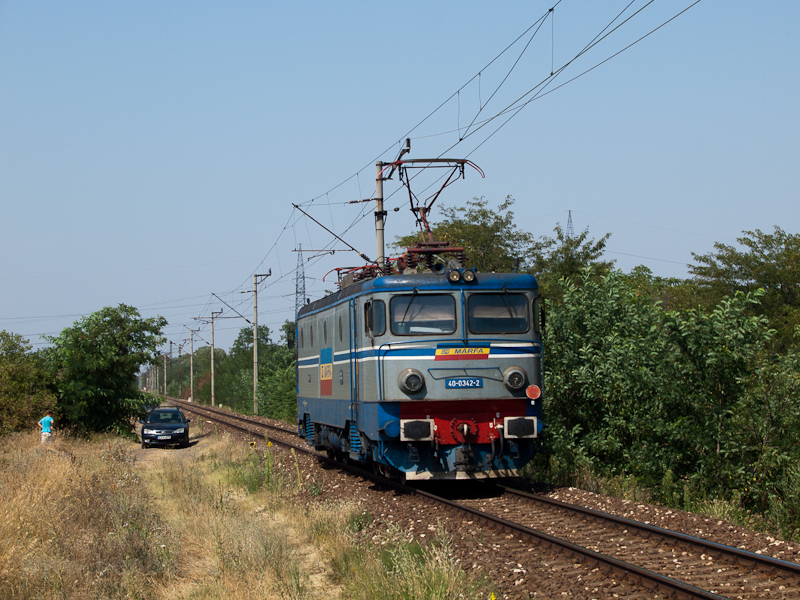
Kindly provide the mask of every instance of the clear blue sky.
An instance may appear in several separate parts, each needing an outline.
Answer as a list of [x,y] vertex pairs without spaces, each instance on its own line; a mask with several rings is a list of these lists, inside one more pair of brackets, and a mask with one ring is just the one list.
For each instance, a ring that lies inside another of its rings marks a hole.
[[[716,240],[732,244],[743,230],[779,226],[791,234],[800,231],[798,208],[800,1],[704,0],[633,47],[584,76],[527,105],[499,130],[507,116],[493,120],[450,150],[482,105],[477,123],[494,116],[572,59],[631,1],[561,0],[526,49],[532,30],[490,66],[493,60],[557,1],[457,2],[42,2],[0,1],[0,204],[2,211],[0,282],[0,328],[22,334],[40,347],[40,334],[57,334],[81,315],[122,302],[168,319],[167,337],[177,343],[213,309],[235,316],[212,292],[252,319],[252,273],[272,272],[259,291],[259,321],[275,330],[293,315],[297,248],[342,248],[324,230],[292,210],[295,202],[372,258],[375,254],[372,205],[343,203],[374,195],[374,161],[394,159],[405,136],[412,137],[412,157],[468,156],[486,172],[485,180],[473,172],[446,191],[440,202],[453,206],[483,195],[495,205],[511,194],[519,227],[537,236],[550,235],[571,209],[575,231],[587,228],[595,239],[611,231],[607,257],[625,272],[642,263],[658,275],[684,277],[693,252],[708,253]],[[635,0],[622,18],[641,12],[559,74],[548,91],[594,66],[690,5],[693,0]],[[361,264],[355,254],[337,253],[305,262],[308,297],[318,298],[334,284],[321,278],[333,267]],[[388,210],[387,241],[414,230],[407,198],[394,181],[385,185]],[[228,349],[244,321],[232,319],[218,322],[216,345]]]

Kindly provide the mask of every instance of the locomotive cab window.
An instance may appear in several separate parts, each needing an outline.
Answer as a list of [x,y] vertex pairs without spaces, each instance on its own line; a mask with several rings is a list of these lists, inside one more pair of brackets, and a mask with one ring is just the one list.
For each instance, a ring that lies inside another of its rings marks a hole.
[[529,328],[528,305],[527,297],[523,294],[504,292],[500,293],[472,294],[468,297],[468,324],[470,332],[477,334],[515,334],[527,332]]
[[365,302],[365,318],[364,320],[365,334],[373,336],[380,336],[384,334],[386,329],[385,302],[379,300]]
[[396,296],[391,299],[390,304],[391,332],[396,335],[423,335],[450,334],[456,332],[456,306],[454,296],[441,294],[414,294]]

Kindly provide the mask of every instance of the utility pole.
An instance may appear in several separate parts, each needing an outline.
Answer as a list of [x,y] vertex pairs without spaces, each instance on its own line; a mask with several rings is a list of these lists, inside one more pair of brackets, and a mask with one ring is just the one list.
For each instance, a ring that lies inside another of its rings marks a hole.
[[194,334],[199,332],[199,330],[193,330],[188,327],[184,325],[190,332],[190,388],[190,393],[189,400],[193,402],[193,395],[194,391],[193,382],[193,338]]
[[[384,231],[385,219],[387,213],[384,209],[384,199],[383,182],[384,180],[383,171],[386,166],[381,160],[376,163],[376,204],[375,213],[376,241],[376,262],[381,276],[384,272],[385,264]],[[407,137],[405,146],[401,151],[396,162],[398,164],[401,158],[410,151],[411,140]],[[393,173],[394,167],[391,168]],[[391,177],[391,171],[390,175],[387,179]]]
[[224,312],[221,310],[219,311],[212,311],[211,314],[211,406],[214,407],[215,405],[215,371],[214,367],[215,363],[214,358],[214,320],[215,316],[220,315]]
[[271,268],[268,274],[253,274],[254,311],[253,324],[253,414],[258,416],[258,404],[257,400],[258,380],[258,322],[257,299],[257,286],[259,282],[258,277],[265,279],[271,275]]
[[383,180],[382,173],[384,166],[384,162],[378,161],[376,164],[376,207],[375,211],[376,235],[376,253],[377,255],[376,262],[382,275],[385,261],[384,238],[384,222],[386,214],[384,210],[383,185]]
[[[170,341],[170,348],[168,358],[169,356],[169,361],[170,363],[172,359],[173,347],[173,343],[174,342]],[[165,397],[166,395],[167,382],[166,371],[166,361],[165,363]],[[174,374],[173,377],[174,379]]]
[[568,219],[566,231],[567,245],[568,243],[570,259],[572,258],[574,251],[573,245],[574,231],[572,219],[571,214],[571,210],[568,211]]
[[183,339],[182,342],[177,344],[178,348],[178,372],[179,394],[180,398],[183,399],[182,382],[182,348],[187,340]]

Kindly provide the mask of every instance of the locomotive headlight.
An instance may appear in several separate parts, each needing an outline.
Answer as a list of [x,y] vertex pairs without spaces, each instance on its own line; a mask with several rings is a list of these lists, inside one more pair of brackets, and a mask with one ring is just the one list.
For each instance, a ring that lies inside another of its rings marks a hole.
[[448,281],[451,283],[458,283],[461,279],[461,273],[456,269],[451,269],[447,274]]
[[476,277],[475,271],[471,270],[466,270],[462,272],[462,277],[465,283],[470,283],[474,281],[475,281]]
[[401,372],[398,377],[398,385],[402,391],[408,394],[413,394],[419,392],[425,386],[425,381],[421,372],[416,369],[408,368]]
[[518,391],[524,387],[527,380],[527,375],[523,368],[515,366],[505,369],[503,376],[504,383],[509,390],[514,391]]

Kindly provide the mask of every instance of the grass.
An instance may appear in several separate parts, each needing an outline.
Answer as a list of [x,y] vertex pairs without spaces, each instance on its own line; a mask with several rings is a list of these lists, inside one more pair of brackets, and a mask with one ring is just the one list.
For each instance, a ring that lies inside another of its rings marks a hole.
[[123,448],[129,444],[105,437],[91,444],[61,440],[56,447],[41,448],[36,434],[17,434],[0,439],[0,596],[25,599],[76,598],[131,598],[169,578],[175,571],[175,535],[150,508],[148,495]]
[[451,544],[444,533],[420,546],[398,528],[376,536],[369,510],[352,502],[324,502],[324,489],[311,476],[302,481],[297,457],[262,448],[258,451],[222,435],[206,435],[202,453],[147,453],[148,464],[136,463],[131,442],[112,437],[98,437],[88,441],[62,439],[46,449],[39,445],[37,434],[0,437],[0,597],[31,599],[133,598],[202,600],[259,598],[318,599],[488,599],[487,585],[464,572],[451,556]]

